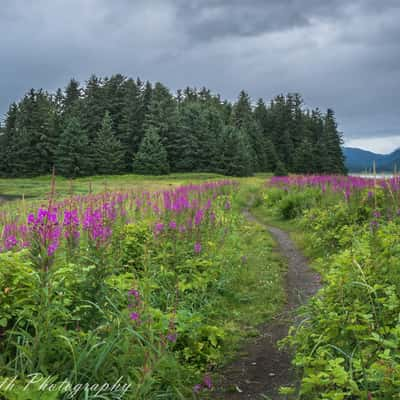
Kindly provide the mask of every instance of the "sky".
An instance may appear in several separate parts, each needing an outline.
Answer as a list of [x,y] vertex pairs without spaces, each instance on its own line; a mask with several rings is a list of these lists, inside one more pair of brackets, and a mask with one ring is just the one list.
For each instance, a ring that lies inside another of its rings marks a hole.
[[92,73],[102,76],[118,73],[164,83],[173,90],[187,86],[206,87],[233,101],[241,89],[245,89],[255,101],[260,97],[268,100],[280,93],[301,92],[307,107],[334,108],[346,145],[387,153],[400,146],[400,0],[134,0],[2,0],[0,11],[0,114],[4,115],[10,103],[21,98],[30,87],[41,88],[51,91],[64,86],[73,77],[84,83]]

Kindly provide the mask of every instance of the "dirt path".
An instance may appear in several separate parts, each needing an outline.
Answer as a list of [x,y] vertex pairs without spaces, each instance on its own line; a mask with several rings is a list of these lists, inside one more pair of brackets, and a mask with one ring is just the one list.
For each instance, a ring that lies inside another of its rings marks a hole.
[[[280,351],[277,347],[277,342],[286,336],[289,328],[294,322],[294,310],[316,292],[320,286],[319,276],[311,270],[305,257],[295,246],[288,233],[278,228],[264,225],[277,242],[278,250],[287,261],[288,268],[286,278],[286,284],[287,302],[281,314],[276,316],[275,319],[260,328],[260,336],[254,340],[246,344],[240,353],[241,357],[226,368],[223,373],[223,377],[213,398],[222,400],[227,399],[231,400],[242,399],[281,399],[286,398],[277,394],[280,386],[293,385],[297,379],[291,365],[291,355],[285,351]],[[244,214],[248,219],[259,223],[249,211],[245,209]]]

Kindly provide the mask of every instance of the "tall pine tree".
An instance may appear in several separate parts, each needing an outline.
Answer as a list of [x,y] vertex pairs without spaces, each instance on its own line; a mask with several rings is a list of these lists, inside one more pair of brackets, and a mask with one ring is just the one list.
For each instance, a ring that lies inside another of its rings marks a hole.
[[180,156],[179,149],[177,142],[179,138],[178,127],[178,116],[177,103],[167,88],[157,81],[151,95],[151,99],[144,124],[146,131],[150,128],[154,128],[160,136],[163,145],[167,151],[168,157],[168,162],[172,170],[176,170],[176,164]]
[[244,132],[239,129],[234,127],[226,126],[223,133],[223,151],[221,155],[220,172],[226,175],[233,176],[247,176],[251,175],[253,171],[252,166],[252,153],[250,144],[248,138]]
[[129,172],[132,168],[132,160],[133,156],[138,150],[144,134],[143,129],[143,122],[142,113],[143,105],[141,95],[141,87],[139,87],[133,79],[128,79],[124,85],[124,100],[122,118],[119,125],[119,130],[121,133],[121,142],[125,150],[125,163],[124,170]]
[[89,151],[90,152],[88,136],[85,130],[81,126],[79,120],[75,117],[71,117],[66,123],[66,127],[62,133],[59,143],[56,149],[55,162],[56,173],[66,177],[75,177],[87,175],[93,173],[93,167]]
[[99,131],[95,140],[94,141],[92,149],[93,153],[92,154],[94,170],[98,174],[116,174],[121,173],[124,169],[124,161],[125,153],[120,141],[115,136],[113,130],[111,117],[109,112],[107,111],[104,116],[101,129]]
[[146,132],[139,149],[138,153],[135,155],[133,163],[133,173],[143,174],[160,175],[169,174],[169,167],[167,153],[163,145],[159,134],[158,133],[157,128],[149,127]]
[[343,144],[342,136],[338,131],[334,113],[333,109],[328,109],[324,118],[323,136],[325,155],[326,162],[323,165],[324,172],[341,174],[346,173],[345,162],[343,153],[341,147]]

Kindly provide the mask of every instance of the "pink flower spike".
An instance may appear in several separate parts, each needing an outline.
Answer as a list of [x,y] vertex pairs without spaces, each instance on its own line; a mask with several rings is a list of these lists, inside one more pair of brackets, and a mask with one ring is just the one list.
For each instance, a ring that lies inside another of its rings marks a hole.
[[202,248],[201,243],[197,242],[196,242],[194,246],[194,250],[196,254],[199,254],[201,252]]
[[205,375],[203,381],[204,386],[208,388],[209,389],[211,389],[213,386],[211,378],[209,375]]
[[137,299],[140,297],[138,290],[134,289],[131,289],[128,293],[133,296]]
[[164,224],[160,222],[156,223],[154,231],[156,235],[162,232],[164,228]]
[[132,312],[130,315],[131,320],[136,321],[140,320],[139,319],[139,314],[136,312]]
[[200,393],[202,389],[202,385],[200,384],[196,384],[193,388],[193,392],[197,394],[198,393]]
[[174,333],[169,333],[167,336],[167,338],[170,342],[175,343],[177,340],[177,335]]
[[177,225],[175,221],[170,221],[169,225],[170,229],[171,229],[175,230],[177,227]]

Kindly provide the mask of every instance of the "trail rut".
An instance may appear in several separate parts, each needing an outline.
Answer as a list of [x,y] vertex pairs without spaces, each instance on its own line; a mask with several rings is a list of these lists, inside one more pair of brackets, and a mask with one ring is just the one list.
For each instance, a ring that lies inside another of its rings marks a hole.
[[245,217],[250,220],[261,224],[272,235],[277,244],[277,249],[287,262],[287,271],[285,283],[286,303],[281,313],[272,320],[260,328],[260,336],[245,344],[240,352],[241,356],[225,368],[213,398],[222,400],[227,399],[231,400],[252,399],[281,399],[286,398],[279,395],[278,391],[280,386],[296,385],[297,379],[291,364],[291,354],[284,350],[278,350],[277,342],[287,336],[289,327],[295,322],[295,309],[306,302],[308,298],[317,292],[320,287],[320,276],[311,270],[305,257],[296,247],[288,233],[276,227],[268,226],[260,223],[248,210],[244,210]]

